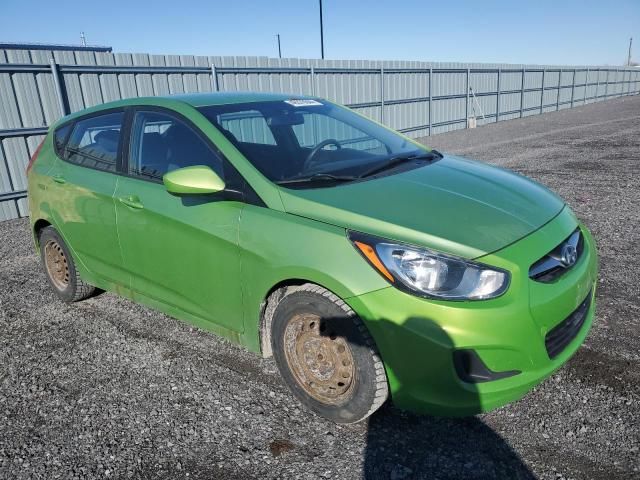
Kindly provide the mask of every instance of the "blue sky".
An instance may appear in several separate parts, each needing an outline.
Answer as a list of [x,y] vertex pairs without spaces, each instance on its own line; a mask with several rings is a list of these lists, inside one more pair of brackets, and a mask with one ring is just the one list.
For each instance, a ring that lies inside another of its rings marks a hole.
[[[377,1],[371,0],[324,0],[325,38],[325,57],[333,59],[391,59],[437,61],[620,65],[625,61],[629,37],[633,35],[636,45],[634,59],[640,62],[640,0],[579,1],[575,0],[498,1],[412,0]],[[155,0],[151,2],[132,0],[79,0],[63,1],[1,0],[0,11],[1,22],[0,41],[79,43],[80,31],[85,31],[89,43],[113,46],[114,51],[175,54],[277,56],[275,33],[281,34],[283,57],[316,58],[320,57],[318,7],[318,0],[193,0]]]

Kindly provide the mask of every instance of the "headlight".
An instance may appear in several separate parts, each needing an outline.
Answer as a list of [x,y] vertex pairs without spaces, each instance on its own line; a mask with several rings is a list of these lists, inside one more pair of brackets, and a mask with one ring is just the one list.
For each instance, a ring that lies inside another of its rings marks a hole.
[[377,271],[398,288],[423,296],[446,300],[476,300],[494,298],[504,293],[509,285],[509,274],[505,271],[474,262],[424,249],[350,231],[348,236],[355,246]]

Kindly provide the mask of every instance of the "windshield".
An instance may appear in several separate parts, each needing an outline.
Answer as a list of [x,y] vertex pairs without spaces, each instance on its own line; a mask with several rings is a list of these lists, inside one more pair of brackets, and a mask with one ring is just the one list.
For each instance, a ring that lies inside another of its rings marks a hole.
[[345,108],[322,100],[302,99],[208,106],[198,108],[241,152],[259,171],[273,182],[285,184],[306,178],[323,179],[340,176],[342,180],[355,178],[375,170],[378,166],[400,158],[416,156],[427,153],[428,149],[420,147],[403,137]]

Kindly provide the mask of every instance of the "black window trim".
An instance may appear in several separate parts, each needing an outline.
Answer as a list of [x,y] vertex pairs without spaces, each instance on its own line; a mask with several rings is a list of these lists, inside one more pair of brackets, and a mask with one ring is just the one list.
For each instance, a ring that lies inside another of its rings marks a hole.
[[[100,110],[76,117],[68,121],[63,123],[56,128],[53,133],[54,150],[56,154],[57,158],[71,165],[97,171],[108,174],[119,175],[118,167],[121,161],[123,143],[124,145],[126,138],[122,136],[127,134],[126,127],[127,107],[116,107],[107,109]],[[120,129],[120,136],[117,157],[116,155],[115,171],[106,170],[102,168],[80,164],[72,162],[66,156],[61,156],[55,142],[55,136],[56,132],[67,125],[71,125],[71,128],[64,141],[63,151],[66,152],[68,142],[78,122],[101,116],[108,115],[114,113],[123,113],[123,120]]]

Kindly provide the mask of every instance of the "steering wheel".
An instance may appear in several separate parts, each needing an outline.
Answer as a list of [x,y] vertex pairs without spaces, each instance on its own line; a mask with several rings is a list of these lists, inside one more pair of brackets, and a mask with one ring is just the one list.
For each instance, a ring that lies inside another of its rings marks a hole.
[[327,139],[317,144],[315,147],[314,147],[306,158],[303,164],[303,171],[309,170],[313,163],[312,161],[315,155],[326,146],[331,145],[335,145],[338,150],[342,148],[341,144],[335,139]]

